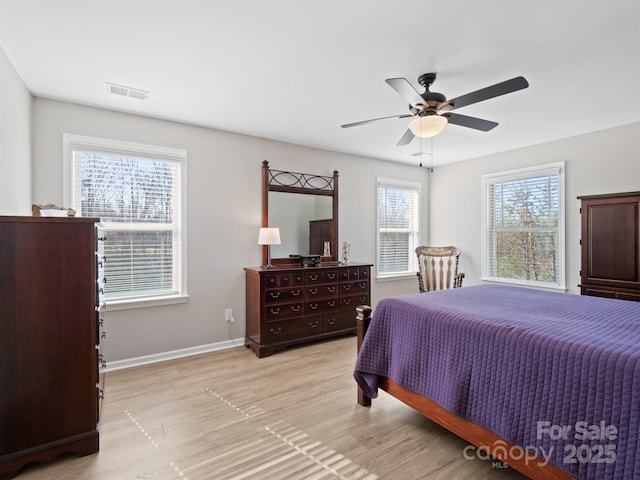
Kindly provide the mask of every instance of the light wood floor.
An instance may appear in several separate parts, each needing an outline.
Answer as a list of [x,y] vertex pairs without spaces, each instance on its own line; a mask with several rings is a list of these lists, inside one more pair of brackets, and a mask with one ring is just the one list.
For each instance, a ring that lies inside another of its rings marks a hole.
[[350,336],[294,348],[260,360],[242,345],[228,350],[109,373],[106,378],[106,393],[102,411],[100,452],[86,457],[65,456],[50,464],[29,466],[16,477],[20,480],[43,479],[160,479],[164,480],[233,479],[309,479],[412,480],[425,479],[506,480],[526,478],[513,471],[493,468],[490,460],[468,460],[462,455],[466,443],[383,392],[370,409],[358,406],[352,372],[355,360],[356,338]]

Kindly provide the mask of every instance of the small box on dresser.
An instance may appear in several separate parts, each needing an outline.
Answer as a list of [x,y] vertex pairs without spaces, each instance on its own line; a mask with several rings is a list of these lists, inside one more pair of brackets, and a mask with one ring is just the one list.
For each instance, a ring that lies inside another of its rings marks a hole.
[[358,305],[370,303],[370,264],[355,264],[341,265],[336,262],[329,262],[318,266],[308,267],[289,265],[268,269],[263,267],[245,268],[246,276],[246,309],[247,313],[245,345],[253,349],[258,357],[264,357],[289,346],[335,336],[356,333],[355,309]]

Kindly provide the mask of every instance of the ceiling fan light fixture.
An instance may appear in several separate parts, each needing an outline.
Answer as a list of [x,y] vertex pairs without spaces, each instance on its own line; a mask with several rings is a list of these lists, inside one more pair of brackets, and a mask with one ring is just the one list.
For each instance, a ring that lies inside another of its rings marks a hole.
[[435,114],[433,115],[426,115],[415,119],[409,124],[409,128],[414,135],[418,137],[427,138],[432,137],[442,132],[442,131],[448,122],[446,117]]

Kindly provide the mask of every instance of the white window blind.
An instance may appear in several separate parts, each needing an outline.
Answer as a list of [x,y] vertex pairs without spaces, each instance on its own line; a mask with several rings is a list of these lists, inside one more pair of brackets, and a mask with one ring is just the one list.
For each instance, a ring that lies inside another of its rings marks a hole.
[[416,183],[404,182],[386,179],[378,179],[377,194],[377,220],[378,224],[377,259],[377,274],[380,278],[411,274],[415,274],[416,268],[415,251],[419,236],[419,229],[420,185]]
[[100,218],[102,230],[106,239],[104,243],[104,301],[134,300],[183,294],[182,269],[182,239],[183,235],[182,214],[182,178],[185,154],[181,151],[173,152],[155,147],[146,148],[137,144],[111,144],[107,141],[92,142],[83,138],[70,141],[69,149],[72,160],[71,164],[72,204],[80,216]]
[[484,279],[526,284],[555,288],[564,288],[564,227],[563,164],[554,164],[537,167],[483,176],[485,195],[484,249],[485,261]]

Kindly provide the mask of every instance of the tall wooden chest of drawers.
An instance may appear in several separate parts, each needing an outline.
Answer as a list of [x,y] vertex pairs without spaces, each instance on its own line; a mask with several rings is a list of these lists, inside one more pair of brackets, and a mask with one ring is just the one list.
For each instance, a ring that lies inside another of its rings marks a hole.
[[99,450],[98,409],[100,391],[98,383],[98,326],[96,270],[96,218],[0,217],[0,479],[11,478],[27,463],[53,460],[65,451],[83,455]]
[[355,309],[358,305],[370,304],[370,264],[353,264],[343,265],[333,262],[312,267],[284,266],[268,269],[263,267],[245,268],[246,276],[246,330],[245,345],[253,349],[258,357],[264,357],[292,345],[344,334],[356,334]]

